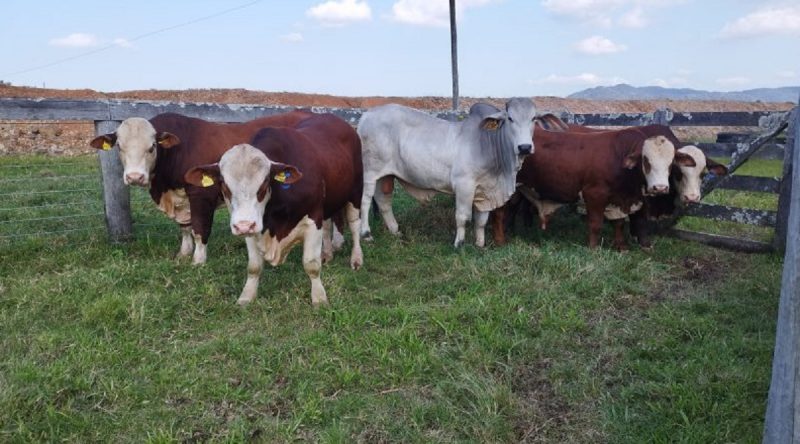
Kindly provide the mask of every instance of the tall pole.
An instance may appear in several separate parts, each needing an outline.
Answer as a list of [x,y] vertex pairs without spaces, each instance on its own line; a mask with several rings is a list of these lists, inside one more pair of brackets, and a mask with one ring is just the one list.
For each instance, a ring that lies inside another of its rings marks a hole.
[[451,42],[451,52],[452,74],[453,93],[452,106],[453,110],[456,111],[459,105],[459,96],[458,73],[457,50],[456,11],[455,0],[449,0],[450,8],[450,20]]

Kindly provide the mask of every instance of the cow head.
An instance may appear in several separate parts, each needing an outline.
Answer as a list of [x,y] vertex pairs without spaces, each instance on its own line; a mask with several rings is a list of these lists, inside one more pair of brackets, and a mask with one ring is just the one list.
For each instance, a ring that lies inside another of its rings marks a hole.
[[233,235],[253,235],[263,232],[263,219],[265,208],[271,197],[273,184],[288,185],[296,182],[302,178],[302,173],[294,166],[269,160],[263,152],[248,144],[241,144],[235,146],[226,152],[217,164],[204,165],[192,168],[185,175],[184,179],[190,184],[203,187],[219,184],[225,201],[230,211],[230,226]]
[[695,203],[699,201],[701,197],[701,182],[706,168],[711,172],[717,175],[723,175],[727,174],[727,168],[724,166],[706,157],[704,152],[697,147],[692,145],[688,145],[676,150],[675,159],[674,163],[678,168],[677,175],[678,179],[677,188],[682,202],[689,203]]
[[119,155],[124,169],[123,174],[123,180],[126,185],[148,186],[155,167],[157,154],[157,147],[168,149],[179,144],[181,140],[176,136],[167,132],[158,133],[149,121],[142,118],[135,117],[124,120],[117,129],[115,133],[111,133],[99,136],[91,141],[90,145],[96,149],[109,150],[115,145],[119,145]]
[[523,156],[533,153],[532,127],[536,112],[535,106],[530,99],[520,98],[513,98],[506,103],[505,111],[498,111],[484,117],[480,124],[482,132],[490,134],[496,143],[500,144],[503,150],[512,150],[514,155]]
[[665,194],[669,192],[669,180],[670,168],[673,162],[675,155],[675,146],[665,137],[661,135],[645,139],[641,146],[641,163],[646,181],[646,194],[651,195]]

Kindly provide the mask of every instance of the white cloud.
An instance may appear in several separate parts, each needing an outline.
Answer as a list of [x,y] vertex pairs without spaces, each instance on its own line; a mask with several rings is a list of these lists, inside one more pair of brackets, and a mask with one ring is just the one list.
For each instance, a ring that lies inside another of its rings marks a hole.
[[761,9],[747,15],[725,25],[721,31],[720,36],[726,38],[739,38],[754,37],[770,35],[800,35],[800,6],[788,6],[786,7],[770,7]]
[[636,7],[623,15],[618,22],[621,26],[628,28],[644,28],[648,24],[648,20],[645,18],[643,9],[640,7]]
[[782,79],[795,79],[799,77],[797,72],[789,70],[781,70],[776,73],[776,76]]
[[[405,24],[424,26],[445,27],[449,27],[449,2],[445,0],[398,0],[393,4],[390,19]],[[487,5],[491,3],[497,2],[497,0],[459,0],[456,5],[456,10],[457,20],[463,16],[465,10]]]
[[747,85],[752,81],[749,78],[741,76],[733,76],[731,77],[715,79],[717,83],[725,87],[739,87]]
[[304,40],[303,36],[301,33],[293,32],[291,33],[290,33],[279,36],[279,39],[284,42],[292,43],[296,43],[303,42]]
[[329,26],[341,26],[352,23],[362,21],[369,21],[371,18],[371,9],[366,1],[352,0],[330,0],[314,6],[310,8],[306,11],[306,15],[317,20],[324,25]]
[[52,39],[48,42],[51,46],[64,47],[80,48],[97,46],[99,43],[97,38],[94,34],[76,33],[72,33],[67,36]]
[[611,54],[624,51],[628,48],[624,45],[615,43],[609,39],[601,36],[592,36],[578,42],[574,46],[574,48],[581,53],[592,55],[598,55]]
[[[621,26],[631,28],[642,28],[648,24],[645,9],[669,7],[687,2],[685,0],[541,0],[541,5],[550,12],[568,19],[576,20],[603,27],[611,27],[615,22]],[[620,15],[620,10],[628,7],[634,8]],[[615,21],[614,17],[618,17]]]
[[116,38],[111,42],[115,45],[124,48],[134,48],[134,45],[128,40],[124,38]]
[[658,78],[654,79],[651,83],[656,86],[667,88],[686,87],[689,83],[688,79],[683,77],[671,77],[666,79]]
[[584,73],[572,76],[567,76],[552,74],[544,78],[528,81],[532,84],[547,84],[570,85],[587,85],[591,86],[606,85],[613,85],[621,83],[628,83],[625,79],[618,77],[602,77],[592,73]]

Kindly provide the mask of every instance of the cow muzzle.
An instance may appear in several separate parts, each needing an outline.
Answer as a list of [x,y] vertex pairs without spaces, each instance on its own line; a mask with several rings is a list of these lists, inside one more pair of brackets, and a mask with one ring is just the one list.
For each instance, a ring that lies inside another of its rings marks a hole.
[[530,144],[522,144],[517,147],[519,156],[520,155],[528,155],[532,153],[533,151],[533,146]]
[[680,197],[684,203],[696,203],[700,201],[700,197],[702,197],[698,194],[684,194]]
[[124,175],[124,180],[127,185],[146,186],[148,183],[147,176],[141,173],[132,172]]
[[653,185],[649,190],[649,194],[654,195],[661,195],[669,193],[669,185]]
[[256,231],[257,225],[255,221],[248,221],[246,220],[237,222],[231,225],[232,233],[239,236],[244,235],[249,235],[256,234],[257,230]]

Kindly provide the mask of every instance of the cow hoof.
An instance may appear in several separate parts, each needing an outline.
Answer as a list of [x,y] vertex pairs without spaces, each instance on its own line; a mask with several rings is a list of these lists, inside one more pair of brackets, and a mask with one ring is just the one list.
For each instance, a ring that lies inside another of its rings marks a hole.
[[462,247],[464,243],[463,240],[459,240],[454,242],[454,248],[458,249],[458,248]]
[[357,259],[359,260],[355,260],[351,261],[351,268],[354,270],[359,270],[362,266],[363,264],[361,259]]
[[361,242],[362,241],[370,242],[374,240],[373,236],[372,236],[370,231],[365,232],[361,233],[360,238]]
[[323,308],[331,306],[330,305],[327,299],[323,299],[325,300],[316,301],[312,301],[312,306],[314,309],[318,309]]
[[334,256],[333,255],[332,253],[327,253],[323,252],[321,255],[321,260],[323,264],[326,264],[332,260]]
[[239,298],[236,303],[241,307],[244,307],[248,305],[252,302],[250,299],[247,299]]

